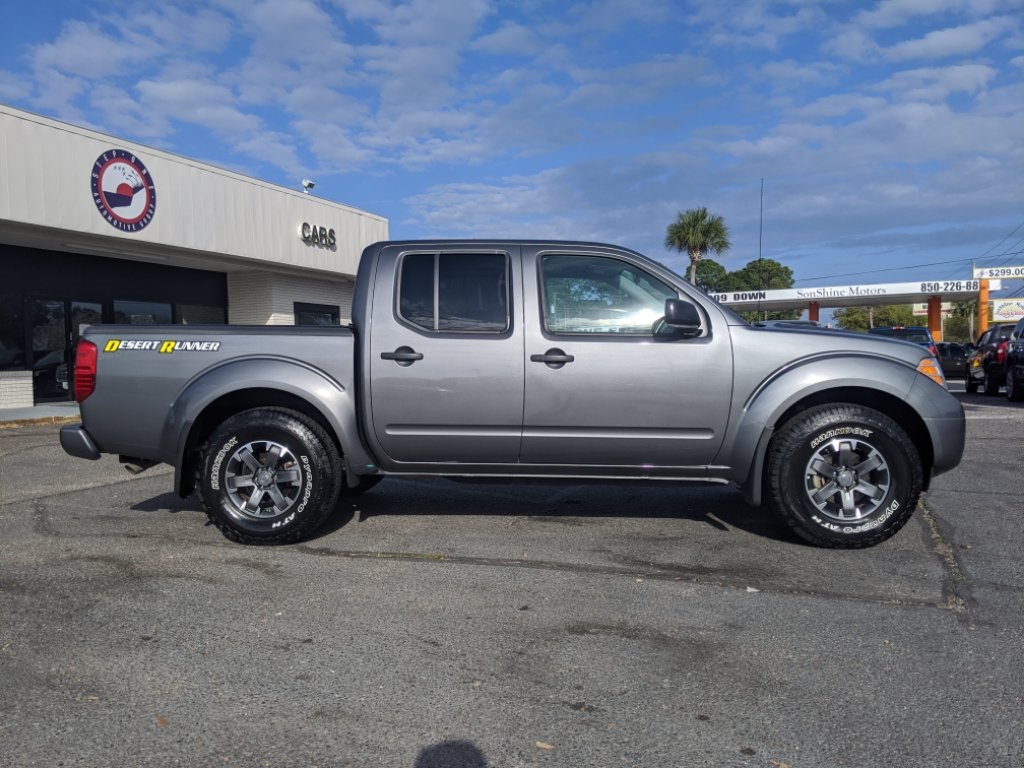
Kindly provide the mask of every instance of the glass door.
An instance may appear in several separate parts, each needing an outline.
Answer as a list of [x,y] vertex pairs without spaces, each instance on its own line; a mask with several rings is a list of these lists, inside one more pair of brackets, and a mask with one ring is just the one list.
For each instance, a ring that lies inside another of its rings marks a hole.
[[73,390],[72,374],[74,349],[85,327],[102,321],[102,304],[98,302],[49,298],[32,298],[30,308],[32,323],[31,336],[34,400],[37,401],[70,400]]

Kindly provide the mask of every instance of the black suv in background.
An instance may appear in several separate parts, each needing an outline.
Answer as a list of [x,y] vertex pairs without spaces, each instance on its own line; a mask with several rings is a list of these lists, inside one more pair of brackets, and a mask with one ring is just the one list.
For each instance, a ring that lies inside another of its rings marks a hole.
[[918,344],[927,348],[933,356],[937,356],[937,348],[928,327],[914,326],[876,326],[868,330],[869,334],[881,335]]
[[969,353],[963,345],[953,342],[936,342],[937,356],[946,379],[955,378],[962,378],[965,374],[966,365]]
[[1015,327],[1015,323],[999,323],[991,326],[978,338],[977,347],[968,360],[966,366],[966,392],[975,393],[981,385],[986,395],[996,395],[1006,379],[1006,363],[1010,337]]
[[1005,382],[1007,398],[1012,401],[1024,401],[1024,319],[1020,319],[1016,324],[1011,332],[1008,342],[1005,369]]

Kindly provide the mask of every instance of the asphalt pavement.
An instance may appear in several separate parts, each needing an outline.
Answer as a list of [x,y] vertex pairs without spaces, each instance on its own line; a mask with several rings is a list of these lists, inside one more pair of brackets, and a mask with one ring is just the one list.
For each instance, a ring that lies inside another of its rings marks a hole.
[[55,424],[24,423],[0,434],[0,767],[70,766],[387,766],[393,768],[560,766],[762,766],[766,768],[857,768],[880,765],[1020,768],[1024,763],[1024,580],[1020,454],[1024,407],[999,398],[960,394],[968,415],[968,450],[961,467],[936,479],[910,524],[893,539],[867,551],[820,550],[795,541],[766,511],[749,509],[733,489],[662,483],[464,483],[389,478],[365,495],[342,503],[326,530],[304,544],[273,548],[235,546],[208,525],[195,500],[174,497],[166,466],[132,477],[110,456],[91,463],[61,453]]

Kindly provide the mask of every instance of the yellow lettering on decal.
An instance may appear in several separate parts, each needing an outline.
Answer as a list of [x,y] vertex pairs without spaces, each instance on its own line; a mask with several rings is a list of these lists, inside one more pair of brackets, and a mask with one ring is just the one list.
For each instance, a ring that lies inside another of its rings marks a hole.
[[158,352],[163,353],[170,353],[174,352],[175,348],[175,341],[163,341]]
[[116,339],[108,340],[104,348],[104,352],[113,352],[118,350],[120,344],[120,341]]

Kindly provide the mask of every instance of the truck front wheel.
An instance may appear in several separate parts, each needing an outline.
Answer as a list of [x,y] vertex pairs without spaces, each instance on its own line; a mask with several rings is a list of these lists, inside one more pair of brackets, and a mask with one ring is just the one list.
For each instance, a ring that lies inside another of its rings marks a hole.
[[873,546],[891,537],[909,520],[917,504],[923,481],[923,469],[917,449],[905,431],[894,421],[880,412],[854,403],[816,407],[798,414],[780,428],[769,447],[767,477],[773,504],[787,524],[802,538],[819,546],[835,548],[859,548]]
[[340,455],[334,443],[319,425],[297,412],[275,408],[259,408],[238,413],[225,420],[212,434],[204,446],[196,484],[202,504],[212,522],[231,540],[247,544],[284,544],[303,540],[319,527],[334,509],[338,498],[342,474]]

